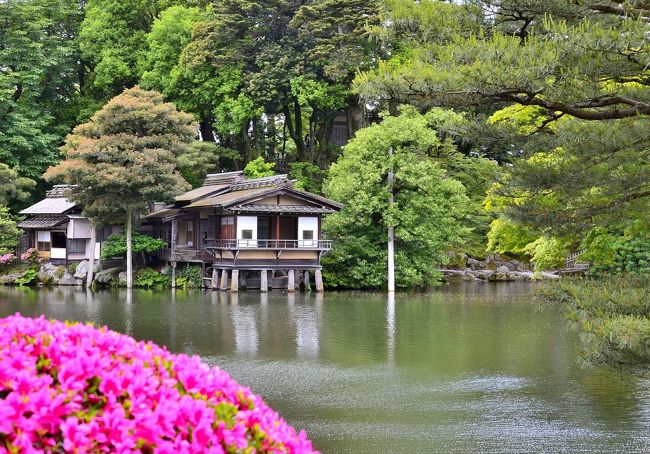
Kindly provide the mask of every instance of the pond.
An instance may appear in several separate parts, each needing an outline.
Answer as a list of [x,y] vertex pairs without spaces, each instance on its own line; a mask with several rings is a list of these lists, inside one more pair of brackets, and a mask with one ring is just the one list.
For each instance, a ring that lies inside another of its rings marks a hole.
[[0,288],[0,314],[46,315],[51,318],[88,321],[166,346],[172,351],[199,355],[210,364],[218,365],[261,396],[296,428],[305,429],[317,448],[326,453],[427,452],[650,452],[650,381],[600,368],[581,368],[577,351],[578,335],[569,329],[559,307],[540,307],[530,302],[529,284],[482,284],[449,285],[427,294],[400,294],[392,301],[386,295],[365,293],[285,294],[198,292],[103,291],[92,294],[70,288],[32,289]]

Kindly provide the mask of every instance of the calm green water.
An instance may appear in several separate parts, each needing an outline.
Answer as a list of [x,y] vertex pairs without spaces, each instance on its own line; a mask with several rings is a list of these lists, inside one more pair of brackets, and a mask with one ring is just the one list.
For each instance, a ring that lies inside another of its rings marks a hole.
[[426,295],[398,295],[394,303],[381,294],[329,293],[324,296],[245,293],[234,296],[217,292],[182,292],[106,291],[87,296],[87,292],[70,289],[0,289],[0,317],[17,312],[71,320],[86,320],[167,346],[172,351],[201,355],[207,362],[218,365],[259,394],[297,428],[305,429],[318,448],[327,453],[458,452],[627,452],[650,452],[650,381],[593,368],[583,369],[578,363],[576,334],[568,330],[559,308],[540,308],[527,302],[530,288],[524,285],[481,285],[450,286]]

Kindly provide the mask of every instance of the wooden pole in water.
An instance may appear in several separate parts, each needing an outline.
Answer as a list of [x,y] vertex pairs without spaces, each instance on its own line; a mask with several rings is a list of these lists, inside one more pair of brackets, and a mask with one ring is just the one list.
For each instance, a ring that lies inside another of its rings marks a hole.
[[[388,229],[388,292],[395,292],[395,274],[394,251],[394,227],[389,224]],[[388,204],[389,213],[394,203],[394,196],[393,192],[394,180],[394,175],[392,159],[393,157],[393,150],[391,146],[389,152],[390,166],[388,172],[387,182],[389,195]]]

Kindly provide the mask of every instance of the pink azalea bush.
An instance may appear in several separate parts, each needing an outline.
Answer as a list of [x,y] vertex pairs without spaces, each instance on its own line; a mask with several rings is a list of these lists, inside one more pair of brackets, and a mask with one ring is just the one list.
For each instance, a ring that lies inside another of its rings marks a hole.
[[28,248],[20,257],[21,261],[28,262],[36,263],[40,263],[43,259],[40,256],[36,248]]
[[196,356],[174,355],[150,342],[137,342],[132,338],[104,328],[97,329],[90,325],[28,318],[17,315],[0,320],[0,452],[40,453],[45,452],[87,452],[228,453],[306,453],[315,452],[303,431],[298,433],[264,403],[261,398],[236,382],[220,369],[207,366]]
[[13,263],[16,259],[17,257],[12,253],[7,253],[5,254],[0,256],[0,265],[7,265]]

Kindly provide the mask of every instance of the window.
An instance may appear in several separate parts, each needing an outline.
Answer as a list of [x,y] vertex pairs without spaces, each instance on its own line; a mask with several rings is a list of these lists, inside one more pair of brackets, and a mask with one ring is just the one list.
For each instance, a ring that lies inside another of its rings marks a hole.
[[56,248],[65,249],[67,244],[67,239],[65,233],[61,232],[51,232],[51,246],[52,248]]
[[44,252],[50,251],[51,247],[51,237],[49,231],[37,231],[37,250]]
[[312,230],[303,230],[303,239],[306,240],[313,240],[314,238],[314,231]]
[[242,239],[253,239],[253,230],[250,229],[246,229],[241,231],[242,237]]
[[194,242],[194,221],[187,220],[187,226],[186,235],[187,241],[186,243],[188,247],[192,247]]
[[69,253],[85,253],[86,251],[86,240],[84,239],[70,239],[72,240],[68,240],[68,246],[67,248]]

